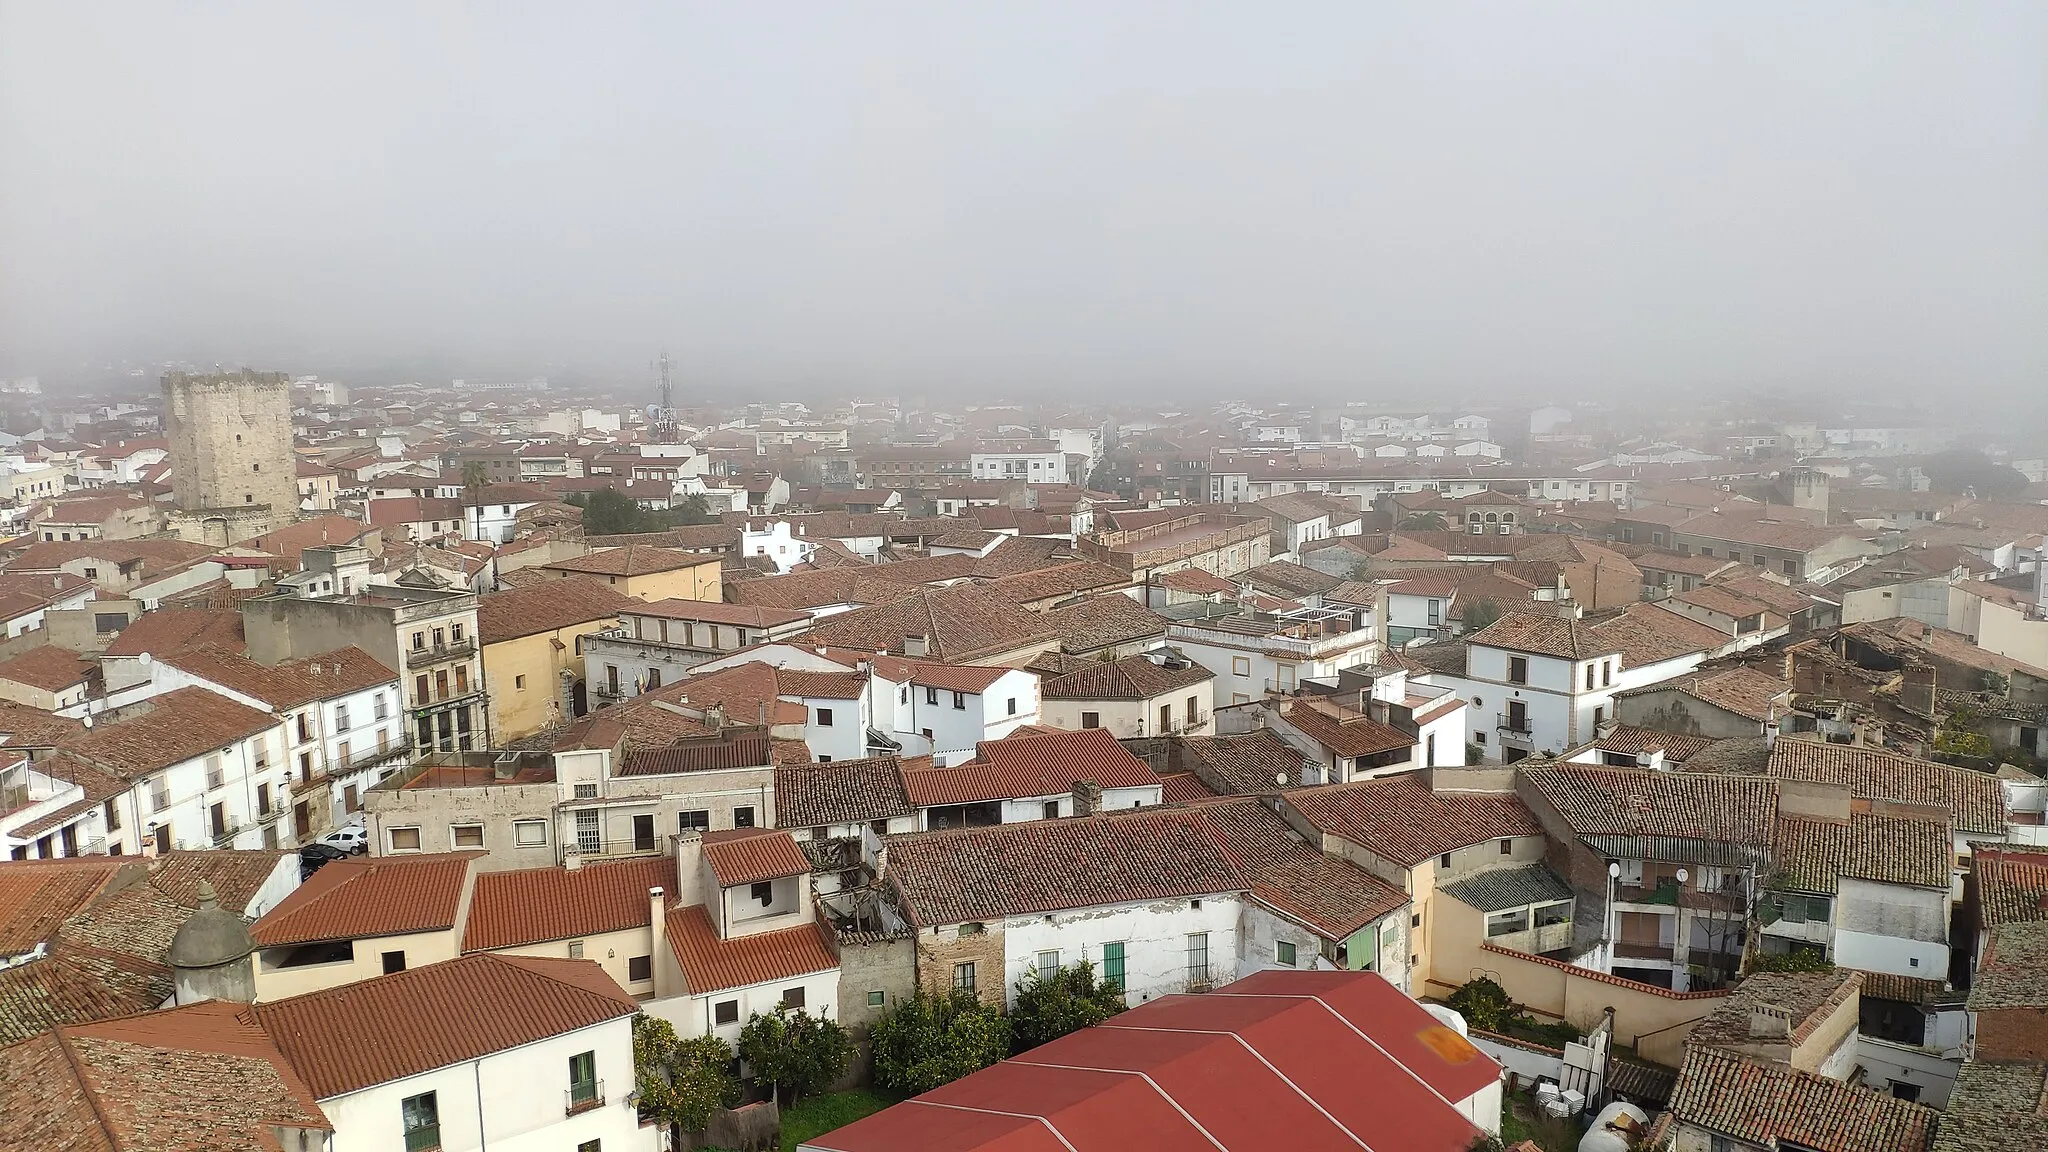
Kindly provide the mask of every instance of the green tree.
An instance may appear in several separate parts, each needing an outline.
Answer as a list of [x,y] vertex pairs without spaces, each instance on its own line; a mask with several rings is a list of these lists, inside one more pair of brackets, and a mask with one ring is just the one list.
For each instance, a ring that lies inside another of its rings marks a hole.
[[693,525],[715,523],[719,522],[719,517],[711,512],[704,496],[700,494],[693,494],[686,497],[679,503],[673,504],[669,513],[670,525]]
[[996,1063],[1009,1052],[1010,1021],[970,992],[958,990],[936,997],[920,988],[911,999],[903,1001],[874,1025],[871,1035],[876,1085],[908,1096],[922,1093]]
[[1475,633],[1499,620],[1504,613],[1497,602],[1489,598],[1482,598],[1465,605],[1462,615],[1463,625],[1465,633]]
[[1411,531],[1427,531],[1440,532],[1448,530],[1448,523],[1442,512],[1432,511],[1420,511],[1411,513],[1402,519],[1399,525],[1399,529]]
[[1833,970],[1834,966],[1827,960],[1824,952],[1817,948],[1795,947],[1783,953],[1755,952],[1749,958],[1749,972],[1816,972]]
[[1472,1028],[1499,1033],[1520,1022],[1523,1014],[1519,1005],[1512,1001],[1502,985],[1490,978],[1478,977],[1459,987],[1445,1000],[1448,1006],[1461,1014]]
[[1126,1009],[1123,991],[1109,980],[1096,981],[1092,964],[1084,961],[1061,968],[1048,977],[1034,971],[1018,984],[1017,1000],[1008,1015],[1013,1052],[1022,1052],[1097,1023]]
[[851,1039],[838,1023],[783,1004],[770,1014],[754,1014],[742,1030],[737,1051],[756,1079],[772,1084],[778,1104],[786,1107],[802,1097],[825,1088],[844,1074],[853,1049]]
[[1984,500],[2004,500],[2019,496],[2028,486],[2027,478],[2016,470],[1993,461],[1982,452],[1970,449],[1953,449],[1929,456],[1922,466],[1934,492],[1949,494],[1974,493],[1976,498]]
[[633,499],[613,489],[603,488],[585,494],[582,519],[585,532],[591,535],[604,535],[634,533],[646,530],[642,524],[644,512]]
[[638,1107],[642,1114],[670,1127],[671,1146],[680,1147],[679,1133],[704,1131],[715,1109],[738,1104],[742,1088],[731,1072],[733,1053],[727,1044],[713,1035],[681,1040],[669,1021],[643,1014],[634,1017],[633,1032]]

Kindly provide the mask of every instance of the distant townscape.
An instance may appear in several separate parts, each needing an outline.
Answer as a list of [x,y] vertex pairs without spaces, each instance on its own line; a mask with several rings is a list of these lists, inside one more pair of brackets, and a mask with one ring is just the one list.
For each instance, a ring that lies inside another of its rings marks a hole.
[[1433,409],[1387,405],[946,403],[941,397],[718,405],[524,382],[372,385],[278,371],[167,371],[141,391],[65,400],[25,378],[0,390],[0,1148],[297,1152],[802,1148],[822,1152],[1164,1148],[1735,1152],[2007,1152],[2048,1146],[2048,449],[2025,450],[1915,410],[1799,403]]

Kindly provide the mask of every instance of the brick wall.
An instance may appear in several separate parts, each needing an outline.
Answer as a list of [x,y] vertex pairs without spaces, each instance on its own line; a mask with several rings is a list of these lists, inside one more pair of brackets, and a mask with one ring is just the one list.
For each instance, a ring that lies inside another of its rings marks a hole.
[[919,931],[916,942],[917,980],[927,990],[943,995],[953,988],[957,964],[969,962],[976,964],[977,993],[984,1002],[999,1005],[1006,1002],[1005,982],[1006,973],[1003,926],[998,922],[989,922],[980,933],[960,937],[954,924]]

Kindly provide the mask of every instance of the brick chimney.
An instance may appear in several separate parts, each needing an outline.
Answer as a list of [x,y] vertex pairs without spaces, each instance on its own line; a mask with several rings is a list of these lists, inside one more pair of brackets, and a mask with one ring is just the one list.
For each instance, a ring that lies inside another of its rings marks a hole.
[[1102,791],[1100,785],[1091,779],[1075,782],[1072,786],[1072,807],[1074,816],[1090,816],[1100,811],[1102,804]]

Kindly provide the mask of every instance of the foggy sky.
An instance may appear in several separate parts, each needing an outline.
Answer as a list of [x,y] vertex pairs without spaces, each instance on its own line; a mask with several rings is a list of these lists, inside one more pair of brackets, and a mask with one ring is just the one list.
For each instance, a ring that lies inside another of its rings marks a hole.
[[878,2],[600,5],[16,3],[0,2],[0,373],[66,374],[115,357],[217,359],[281,368],[388,358],[633,368],[667,347],[691,380],[739,389],[1050,389],[1096,395],[1317,388],[1388,398],[1413,388],[1523,395],[1701,386],[2048,389],[2048,6],[2040,3],[1502,3]]

